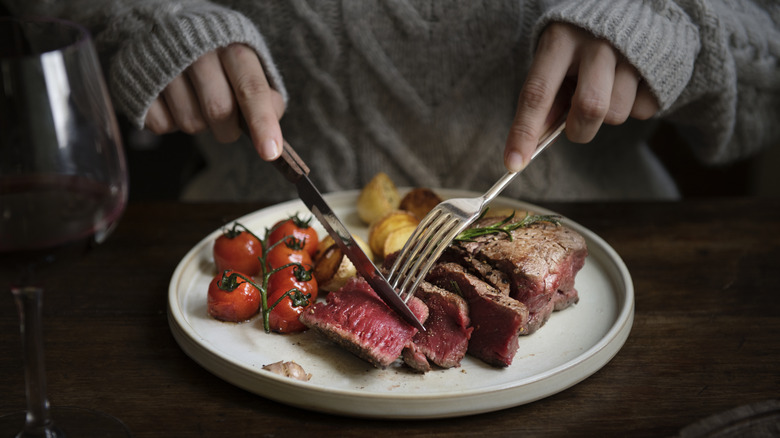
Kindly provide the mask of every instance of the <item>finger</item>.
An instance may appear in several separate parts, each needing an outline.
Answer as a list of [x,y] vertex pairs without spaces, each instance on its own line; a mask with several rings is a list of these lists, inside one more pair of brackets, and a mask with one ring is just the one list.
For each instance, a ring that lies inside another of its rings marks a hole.
[[195,134],[203,131],[208,127],[201,113],[199,101],[188,79],[183,74],[175,78],[163,91],[165,102],[177,127],[182,131],[189,134]]
[[238,110],[233,93],[217,53],[212,51],[199,58],[187,71],[188,76],[198,99],[202,114],[216,140],[223,143],[235,142],[241,134],[238,121]]
[[625,62],[619,62],[615,70],[615,76],[610,103],[610,108],[603,122],[612,125],[618,125],[624,123],[629,116],[633,107],[636,98],[639,81],[639,76],[634,67]]
[[554,32],[545,32],[540,40],[539,46],[531,66],[526,80],[520,92],[516,113],[507,140],[504,157],[505,165],[509,171],[519,171],[527,163],[537,146],[539,137],[544,133],[550,112],[556,97],[572,62],[574,48],[565,37]]
[[219,53],[243,117],[246,122],[253,144],[262,158],[269,161],[276,159],[280,155],[283,142],[279,119],[283,110],[279,108],[280,98],[279,93],[271,89],[256,53],[246,45],[234,44]]
[[640,81],[640,83],[633,106],[631,110],[630,116],[640,120],[646,120],[651,118],[659,111],[660,107],[656,98],[652,93],[646,83]]
[[577,84],[572,101],[566,127],[567,139],[577,143],[585,143],[591,141],[598,131],[606,116],[609,109],[615,74],[616,58],[615,53],[607,43],[594,40],[590,48],[586,50],[580,60]]
[[147,113],[145,120],[145,127],[155,134],[161,135],[177,131],[175,123],[164,101],[161,97],[159,97],[153,101]]

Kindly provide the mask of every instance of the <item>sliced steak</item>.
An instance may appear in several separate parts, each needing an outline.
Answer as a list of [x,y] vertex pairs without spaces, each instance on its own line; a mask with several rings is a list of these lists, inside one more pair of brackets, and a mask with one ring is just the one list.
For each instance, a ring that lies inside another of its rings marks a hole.
[[467,351],[470,337],[473,329],[470,325],[469,308],[465,300],[460,296],[426,282],[421,282],[415,293],[415,297],[421,299],[429,309],[429,315],[425,325],[426,331],[416,333],[413,338],[413,344],[403,350],[404,361],[411,367],[419,371],[425,372],[431,369],[429,361],[443,368],[458,367]]
[[426,279],[435,285],[465,297],[469,307],[469,315],[473,329],[468,347],[468,353],[494,366],[505,367],[510,365],[518,349],[518,335],[522,333],[528,323],[528,309],[521,303],[500,293],[493,287],[468,272],[461,266],[455,263],[440,263],[433,268]]
[[[559,310],[577,301],[576,291],[574,287],[575,276],[584,264],[587,253],[586,241],[580,234],[566,227],[544,222],[538,222],[511,232],[512,240],[503,234],[494,234],[478,238],[471,242],[462,242],[456,243],[461,250],[505,273],[510,281],[511,296],[526,305],[531,315],[531,323],[526,334],[532,333],[545,323],[554,309]],[[497,221],[497,218],[487,218],[474,225],[483,227]],[[558,291],[562,291],[563,297],[557,297]]]
[[579,297],[576,289],[573,288],[567,291],[558,290],[553,299],[554,307],[554,311],[562,310],[571,306],[579,302]]
[[510,296],[510,280],[507,274],[495,268],[485,261],[478,259],[471,253],[464,250],[463,246],[455,244],[448,247],[439,259],[440,262],[453,262],[459,264],[468,270],[471,274],[475,275],[497,289],[501,294]]
[[405,364],[406,364],[413,369],[423,373],[430,371],[432,367],[426,355],[419,348],[416,343],[413,342],[402,350],[402,358]]
[[[363,278],[355,277],[347,282],[342,288],[327,295],[326,302],[317,302],[309,309],[301,314],[300,321],[305,325],[379,368],[387,367],[400,357],[404,348],[412,343],[413,336],[417,333],[417,329],[411,326],[383,302]],[[428,318],[428,309],[422,301],[414,297],[409,302],[409,306],[422,323]]]

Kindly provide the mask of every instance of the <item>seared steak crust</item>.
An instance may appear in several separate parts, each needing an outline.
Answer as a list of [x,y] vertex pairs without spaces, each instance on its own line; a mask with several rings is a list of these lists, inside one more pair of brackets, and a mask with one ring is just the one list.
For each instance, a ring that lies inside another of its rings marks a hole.
[[[506,274],[510,281],[510,295],[527,306],[531,316],[526,334],[531,334],[545,323],[554,309],[560,309],[578,301],[574,287],[575,274],[583,267],[587,252],[585,240],[580,234],[568,228],[544,222],[538,222],[524,228],[519,228],[511,232],[512,236],[511,240],[502,234],[494,234],[478,238],[471,242],[462,242],[454,244],[462,251]],[[474,226],[484,226],[497,222],[496,218],[486,218]],[[562,291],[562,296],[558,297],[558,291]]]

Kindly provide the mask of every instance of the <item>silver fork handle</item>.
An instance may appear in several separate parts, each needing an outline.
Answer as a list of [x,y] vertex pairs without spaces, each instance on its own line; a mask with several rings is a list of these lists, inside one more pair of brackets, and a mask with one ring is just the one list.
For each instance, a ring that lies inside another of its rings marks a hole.
[[482,196],[483,200],[483,205],[488,203],[501,193],[508,184],[519,174],[542,152],[558,138],[565,128],[566,113],[561,118],[559,124],[549,131],[543,136],[534,152],[529,160],[525,162],[523,168],[516,172],[507,172]]

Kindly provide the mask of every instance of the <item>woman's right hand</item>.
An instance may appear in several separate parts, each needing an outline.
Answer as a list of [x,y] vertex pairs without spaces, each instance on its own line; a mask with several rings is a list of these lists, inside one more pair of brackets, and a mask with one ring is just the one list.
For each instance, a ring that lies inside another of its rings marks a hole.
[[254,146],[263,160],[272,161],[280,155],[283,141],[279,120],[284,113],[285,105],[281,94],[270,87],[259,59],[254,50],[243,44],[232,45],[206,53],[169,84],[151,105],[145,120],[146,127],[156,135],[179,131],[192,134],[210,130],[218,142],[227,143],[236,141],[242,133],[242,118]]

